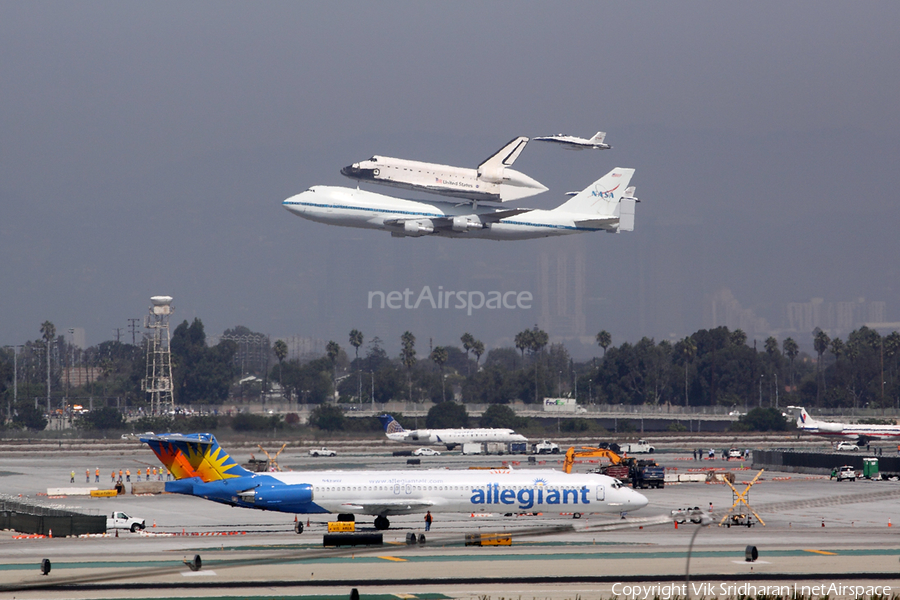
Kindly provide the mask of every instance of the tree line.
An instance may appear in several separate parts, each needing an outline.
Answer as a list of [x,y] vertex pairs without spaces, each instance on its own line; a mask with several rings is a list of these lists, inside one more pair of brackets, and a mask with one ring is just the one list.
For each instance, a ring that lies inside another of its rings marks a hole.
[[[353,349],[351,356],[338,341],[328,341],[323,355],[306,360],[289,357],[284,339],[262,348],[266,358],[249,367],[238,360],[238,345],[231,336],[210,347],[200,318],[176,326],[170,343],[176,405],[221,405],[226,402],[282,400],[297,404],[412,402],[507,404],[515,401],[539,405],[545,397],[570,396],[585,404],[667,405],[671,406],[782,407],[792,403],[825,408],[900,408],[900,333],[883,336],[866,326],[852,332],[843,340],[818,329],[810,333],[814,354],[801,353],[796,340],[768,338],[758,347],[749,344],[745,332],[724,327],[702,329],[677,341],[646,339],[614,345],[611,334],[603,330],[595,336],[601,355],[585,361],[574,361],[563,344],[550,343],[549,334],[535,327],[515,334],[513,346],[486,350],[484,343],[465,331],[458,344],[421,348],[415,335],[407,330],[400,335],[400,353],[391,358],[379,337],[367,338],[358,328],[349,331],[346,347]],[[75,399],[96,399],[95,408],[140,409],[148,404],[142,387],[146,372],[145,347],[111,340],[83,350],[70,345],[49,321],[42,324],[39,338],[0,350],[0,422],[7,427],[42,429],[47,417],[70,411]],[[268,338],[240,326],[228,332],[244,332],[263,340]]]

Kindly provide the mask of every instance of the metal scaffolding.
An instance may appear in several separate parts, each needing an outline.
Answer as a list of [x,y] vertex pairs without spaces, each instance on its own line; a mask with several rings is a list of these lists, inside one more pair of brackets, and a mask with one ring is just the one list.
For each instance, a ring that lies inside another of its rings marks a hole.
[[173,385],[171,367],[169,316],[175,311],[171,304],[174,298],[167,296],[153,296],[151,300],[151,305],[145,322],[147,346],[146,361],[146,377],[143,382],[144,389],[150,396],[150,415],[156,415],[166,414],[174,410]]

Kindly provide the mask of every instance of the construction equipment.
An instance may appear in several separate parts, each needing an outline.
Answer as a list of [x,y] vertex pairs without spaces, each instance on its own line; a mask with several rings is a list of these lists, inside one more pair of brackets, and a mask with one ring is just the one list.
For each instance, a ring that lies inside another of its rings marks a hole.
[[730,487],[733,493],[733,503],[728,513],[719,521],[719,526],[725,525],[729,527],[733,525],[741,526],[742,525],[749,527],[753,525],[753,521],[748,514],[742,512],[738,505],[742,504],[745,505],[747,510],[756,518],[759,523],[765,526],[764,522],[752,508],[749,503],[749,493],[750,489],[757,481],[764,471],[763,469],[748,483],[743,492],[738,492],[737,490],[728,479],[724,479],[725,483]]
[[283,471],[280,467],[277,462],[277,457],[280,455],[287,445],[285,442],[280,449],[273,456],[260,445],[258,446],[264,453],[267,457],[268,461],[267,470],[270,472],[279,471]]
[[627,477],[628,471],[628,465],[626,462],[626,458],[609,449],[596,447],[581,447],[578,449],[571,447],[566,452],[563,468],[564,472],[571,473],[574,462],[576,458],[606,458],[610,461],[611,465],[620,465],[625,468],[624,473]]

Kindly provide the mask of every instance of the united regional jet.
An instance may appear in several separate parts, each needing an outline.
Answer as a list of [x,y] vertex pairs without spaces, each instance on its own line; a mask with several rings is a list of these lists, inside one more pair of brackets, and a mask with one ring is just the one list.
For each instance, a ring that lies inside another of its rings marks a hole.
[[386,436],[393,441],[418,445],[445,445],[448,450],[452,450],[458,445],[473,442],[500,442],[504,443],[517,442],[527,442],[527,438],[520,434],[515,433],[512,429],[496,428],[461,428],[405,430],[390,414],[384,414],[378,417],[384,427]]
[[390,527],[389,516],[419,513],[428,511],[456,513],[487,512],[508,512],[623,513],[639,509],[649,504],[646,497],[608,476],[597,474],[567,474],[560,471],[496,469],[492,470],[352,471],[281,472],[253,473],[243,468],[221,449],[213,435],[207,433],[181,434],[142,435],[141,442],[146,443],[177,480],[165,482],[165,491],[195,496],[233,506],[300,514],[339,513],[345,521],[356,515],[373,515],[375,529],[384,530]]
[[367,160],[358,162],[341,169],[342,174],[353,179],[470,200],[502,202],[521,199],[547,191],[546,187],[524,174],[510,168],[528,141],[528,137],[517,137],[474,169],[381,156],[374,156]]
[[808,414],[804,407],[788,406],[787,410],[792,410],[797,418],[796,425],[804,433],[833,436],[842,438],[864,440],[868,438],[887,438],[900,436],[900,425],[848,424],[815,420]]
[[553,136],[545,136],[532,138],[536,141],[542,141],[556,143],[564,146],[565,148],[574,150],[595,149],[612,149],[611,145],[604,143],[606,133],[601,131],[596,133],[592,138],[583,138],[569,135],[561,134]]
[[436,201],[430,202],[406,200],[353,188],[326,186],[314,186],[308,190],[285,200],[282,205],[289,211],[301,217],[326,224],[389,231],[395,237],[419,237],[429,235],[446,237],[500,240],[515,240],[600,231],[612,232],[633,231],[636,199],[633,195],[634,188],[628,185],[634,173],[632,168],[616,168],[553,210],[509,209],[495,206],[475,205]]

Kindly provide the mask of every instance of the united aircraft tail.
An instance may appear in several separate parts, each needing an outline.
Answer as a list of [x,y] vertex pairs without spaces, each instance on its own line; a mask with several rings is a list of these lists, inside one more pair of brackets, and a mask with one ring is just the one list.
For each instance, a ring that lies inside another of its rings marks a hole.
[[208,433],[196,433],[194,434],[164,434],[141,437],[140,441],[147,444],[163,464],[178,479],[199,478],[205,483],[252,475],[252,473],[239,465],[220,447],[215,437]]
[[386,434],[400,433],[405,431],[403,427],[389,414],[383,414],[378,417],[382,424],[384,428]]

